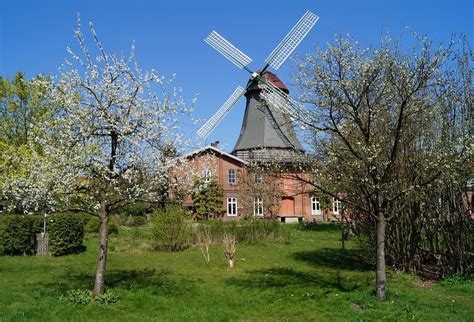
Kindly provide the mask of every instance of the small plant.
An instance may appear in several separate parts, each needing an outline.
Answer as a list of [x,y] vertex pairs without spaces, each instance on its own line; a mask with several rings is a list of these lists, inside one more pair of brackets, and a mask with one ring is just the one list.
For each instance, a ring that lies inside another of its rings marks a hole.
[[67,295],[62,295],[59,300],[62,303],[83,304],[87,304],[91,302],[92,300],[92,292],[89,290],[75,289],[73,290],[68,290],[66,294]]
[[228,234],[224,234],[222,242],[223,247],[224,251],[224,255],[227,260],[229,268],[233,268],[235,263],[235,257],[237,240],[235,235]]
[[94,298],[94,301],[98,302],[102,304],[112,304],[117,302],[118,300],[118,296],[111,290],[107,290],[105,293]]
[[202,225],[202,226],[198,228],[197,234],[198,240],[197,242],[205,260],[205,261],[207,265],[210,261],[209,247],[212,243],[212,238],[211,234],[210,227],[206,225]]
[[92,296],[92,291],[88,290],[80,289],[67,290],[66,295],[60,296],[59,301],[62,303],[69,303],[77,305],[78,304],[82,305],[86,305],[94,301],[103,304],[112,304],[118,302],[118,296],[111,290],[107,290],[105,293],[94,298]]

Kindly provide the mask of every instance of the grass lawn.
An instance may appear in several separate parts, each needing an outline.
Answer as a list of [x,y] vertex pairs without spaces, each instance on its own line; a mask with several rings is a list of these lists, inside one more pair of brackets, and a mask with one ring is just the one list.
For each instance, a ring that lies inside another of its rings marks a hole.
[[389,296],[383,303],[375,300],[373,294],[375,275],[370,267],[359,264],[353,242],[346,243],[347,251],[341,253],[338,230],[333,225],[320,225],[318,230],[304,231],[295,226],[286,226],[292,236],[286,241],[238,245],[236,267],[232,270],[227,269],[220,246],[212,246],[210,264],[206,265],[199,249],[194,246],[180,253],[160,253],[147,250],[149,228],[122,229],[119,234],[111,237],[106,280],[107,286],[120,298],[116,304],[89,303],[85,305],[64,303],[58,299],[70,289],[92,289],[95,268],[97,236],[88,236],[86,242],[87,252],[61,257],[0,257],[0,321],[30,320],[35,321],[146,321],[167,320],[190,321],[239,320],[263,320],[376,321],[381,320],[474,321],[474,283],[444,286],[424,282],[414,276],[389,272]]

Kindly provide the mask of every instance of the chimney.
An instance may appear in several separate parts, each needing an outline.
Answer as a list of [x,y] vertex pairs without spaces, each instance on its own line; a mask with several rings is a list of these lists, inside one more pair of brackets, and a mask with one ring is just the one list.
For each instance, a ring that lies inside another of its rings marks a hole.
[[219,143],[221,142],[218,141],[214,141],[216,142],[211,143],[211,146],[215,148],[217,148]]

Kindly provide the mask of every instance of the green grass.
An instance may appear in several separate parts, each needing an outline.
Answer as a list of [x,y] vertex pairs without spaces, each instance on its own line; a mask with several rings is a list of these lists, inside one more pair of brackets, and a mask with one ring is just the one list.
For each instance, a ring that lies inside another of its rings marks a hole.
[[380,302],[373,297],[374,274],[371,268],[359,263],[353,242],[349,241],[345,252],[340,251],[339,231],[330,225],[322,225],[313,230],[302,231],[296,226],[286,226],[292,233],[291,243],[286,241],[238,245],[236,267],[232,270],[227,269],[220,246],[212,246],[210,264],[206,265],[198,248],[192,247],[180,253],[157,253],[148,250],[150,232],[148,228],[122,229],[119,234],[111,237],[106,279],[107,285],[119,299],[117,303],[107,305],[98,303],[72,304],[60,302],[60,297],[66,295],[68,290],[92,288],[95,268],[97,236],[88,236],[86,242],[87,252],[61,257],[0,257],[0,321],[32,320],[37,321],[147,321],[166,320],[189,321],[242,320],[259,320],[376,321],[380,320],[469,321],[474,320],[474,283],[469,282],[452,285],[426,284],[414,276],[389,271],[389,293],[386,301]]

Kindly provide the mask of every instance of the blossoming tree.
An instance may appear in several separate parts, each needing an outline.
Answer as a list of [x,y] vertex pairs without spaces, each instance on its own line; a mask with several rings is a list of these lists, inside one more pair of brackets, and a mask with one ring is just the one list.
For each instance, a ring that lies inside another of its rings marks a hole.
[[[35,203],[41,200],[54,210],[72,210],[83,211],[100,218],[99,248],[93,296],[103,294],[105,290],[105,277],[108,241],[108,220],[114,210],[128,203],[139,201],[160,201],[163,197],[167,181],[166,160],[170,146],[178,146],[182,140],[177,130],[182,117],[188,114],[180,89],[172,86],[172,81],[158,75],[157,70],[141,70],[135,58],[133,45],[129,56],[106,53],[91,22],[89,23],[95,57],[88,46],[88,42],[82,33],[79,16],[75,36],[79,44],[80,54],[67,47],[69,57],[56,80],[49,84],[51,100],[57,110],[53,121],[42,125],[46,135],[40,141],[45,148],[34,164],[30,163],[28,173],[9,187],[15,187],[17,197]],[[29,187],[27,191],[20,187]],[[33,189],[37,193],[29,194]]]
[[[364,48],[349,38],[340,38],[326,49],[300,60],[296,79],[302,94],[301,100],[308,105],[309,109],[296,109],[291,116],[307,129],[315,148],[316,154],[309,170],[310,176],[302,179],[313,185],[317,190],[342,199],[353,214],[358,213],[373,219],[376,224],[376,297],[384,300],[387,290],[385,261],[386,223],[397,216],[399,200],[411,201],[420,188],[439,180],[449,167],[452,160],[465,160],[471,154],[472,138],[466,125],[472,111],[472,82],[462,78],[451,62],[456,58],[452,43],[434,49],[429,40],[415,35],[413,51],[408,53],[397,43],[385,38],[379,48]],[[457,129],[450,135],[440,129],[444,127]]]

